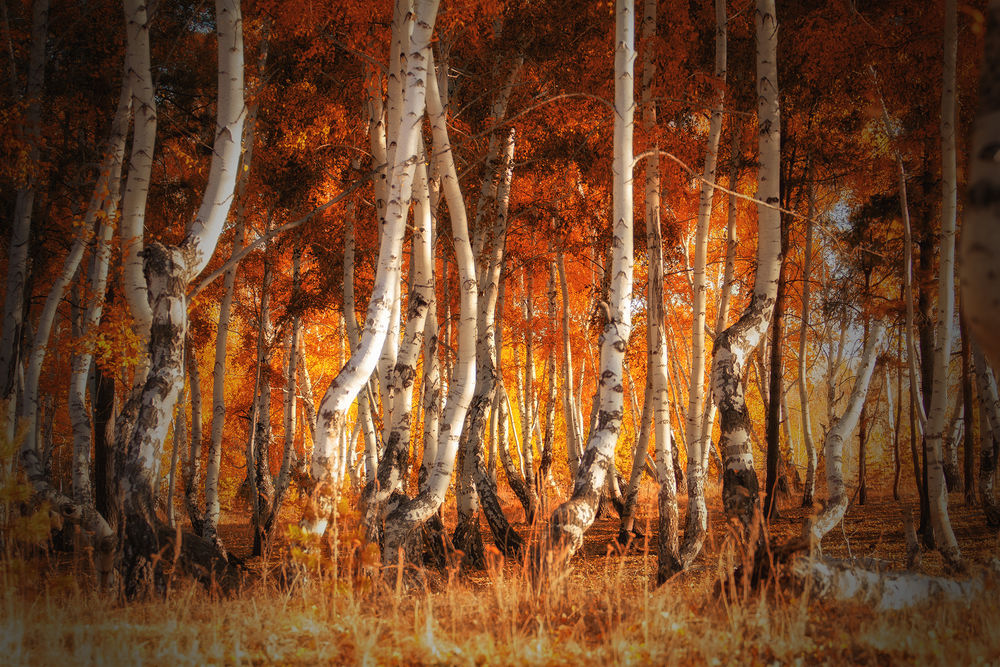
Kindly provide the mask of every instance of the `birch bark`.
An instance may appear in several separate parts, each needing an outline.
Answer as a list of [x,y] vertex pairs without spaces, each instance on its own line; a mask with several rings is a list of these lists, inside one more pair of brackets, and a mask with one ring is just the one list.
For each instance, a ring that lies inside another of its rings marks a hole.
[[843,444],[850,440],[851,434],[856,426],[865,400],[877,357],[876,350],[880,343],[883,331],[882,324],[876,321],[870,331],[863,352],[853,387],[844,412],[841,416],[833,421],[824,441],[824,450],[828,495],[828,500],[823,511],[815,519],[811,528],[811,533],[817,544],[843,517],[847,509],[848,499],[845,489],[843,473]]
[[147,246],[143,254],[143,269],[154,323],[150,330],[149,372],[142,390],[135,426],[129,439],[119,477],[119,486],[123,501],[123,561],[125,594],[129,598],[147,594],[154,583],[154,555],[159,551],[152,500],[160,453],[183,380],[183,347],[187,325],[186,287],[206,266],[215,248],[232,200],[240,154],[240,141],[246,111],[243,98],[243,58],[242,17],[238,0],[216,0],[216,22],[218,41],[218,97],[216,130],[209,176],[200,209],[181,245],[169,247],[156,242]]
[[773,0],[758,0],[755,18],[757,39],[758,140],[759,150],[758,193],[758,259],[753,291],[750,303],[737,322],[718,335],[715,341],[711,374],[713,399],[718,407],[721,419],[721,444],[725,461],[723,480],[723,504],[727,515],[737,517],[749,531],[758,511],[758,481],[754,466],[751,439],[752,428],[744,396],[742,369],[750,352],[756,348],[767,329],[774,308],[781,258],[779,201],[780,121],[779,115],[776,54],[777,40],[777,21]]
[[948,399],[948,370],[952,344],[952,323],[954,312],[955,232],[957,212],[957,177],[955,135],[955,91],[957,40],[957,10],[955,0],[945,0],[944,68],[941,109],[942,159],[942,182],[943,194],[938,287],[937,327],[934,355],[933,386],[925,435],[927,470],[927,494],[930,505],[930,520],[937,548],[949,565],[954,567],[961,566],[961,555],[948,515],[948,499],[944,468],[945,464],[943,443]]
[[367,382],[376,367],[390,326],[395,286],[400,280],[402,244],[418,154],[418,142],[424,110],[431,37],[438,4],[436,0],[422,0],[416,4],[415,12],[408,17],[414,23],[406,61],[406,83],[396,151],[391,171],[385,221],[381,238],[374,286],[368,308],[365,326],[359,338],[359,345],[327,390],[319,407],[312,463],[312,477],[318,482],[300,525],[308,532],[322,535],[335,508],[335,499],[341,481],[335,472],[343,469],[338,455],[338,446],[351,403]]
[[564,550],[564,557],[569,557],[582,545],[584,533],[593,522],[608,471],[611,466],[623,416],[623,360],[632,325],[631,308],[633,268],[633,193],[632,178],[633,162],[634,90],[635,30],[634,3],[630,0],[616,0],[615,72],[613,184],[611,263],[611,278],[606,323],[600,339],[601,354],[599,380],[600,405],[596,425],[588,442],[575,479],[572,497],[553,511],[550,524],[550,536],[554,547]]
[[427,80],[427,108],[434,139],[434,158],[441,173],[442,185],[451,220],[461,302],[458,331],[458,353],[442,418],[435,460],[426,484],[412,500],[403,502],[385,519],[385,537],[383,547],[383,562],[395,563],[417,528],[434,514],[443,503],[454,468],[456,456],[475,388],[476,379],[478,291],[474,257],[470,243],[467,217],[446,125],[446,109],[442,104],[437,78],[431,75]]

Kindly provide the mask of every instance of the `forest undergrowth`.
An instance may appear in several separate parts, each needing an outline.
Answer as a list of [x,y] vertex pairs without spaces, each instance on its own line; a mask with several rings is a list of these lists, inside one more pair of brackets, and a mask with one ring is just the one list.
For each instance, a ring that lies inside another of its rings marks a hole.
[[[336,568],[328,547],[321,556],[288,548],[288,530],[266,559],[249,560],[243,582],[226,592],[179,577],[169,578],[166,594],[148,602],[125,604],[111,594],[96,592],[86,550],[67,554],[4,539],[0,617],[0,654],[6,664],[568,664],[995,664],[1000,658],[1000,599],[995,588],[964,604],[926,604],[905,611],[877,613],[863,605],[831,602],[773,577],[758,590],[750,590],[729,573],[738,559],[720,515],[712,515],[711,539],[693,568],[655,589],[656,552],[652,526],[642,523],[644,536],[624,551],[616,543],[618,519],[612,512],[595,523],[568,571],[553,574],[543,587],[534,586],[524,565],[508,562],[488,546],[486,569],[461,570],[457,565],[416,577],[398,570],[378,574],[373,550],[360,549],[349,513],[339,528]],[[827,556],[877,558],[903,567],[902,505],[878,497],[861,512],[849,513],[838,531],[823,542]],[[976,564],[998,555],[997,537],[985,530],[980,509],[954,504],[953,520],[964,554]],[[770,526],[770,543],[778,544],[797,533],[807,510],[789,505]],[[249,533],[242,521],[222,526],[227,544],[240,556],[249,554]],[[927,551],[920,569],[939,574],[943,566],[936,554]],[[30,522],[4,528],[29,535]],[[653,490],[644,488],[643,505],[651,507]],[[506,498],[514,516],[514,498]]]

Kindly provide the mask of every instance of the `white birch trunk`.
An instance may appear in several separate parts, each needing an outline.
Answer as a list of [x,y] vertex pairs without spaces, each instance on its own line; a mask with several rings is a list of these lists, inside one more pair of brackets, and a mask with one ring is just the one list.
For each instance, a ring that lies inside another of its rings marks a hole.
[[948,497],[944,469],[944,432],[947,426],[948,382],[948,368],[951,355],[954,307],[955,237],[957,209],[957,177],[955,135],[955,89],[957,41],[957,12],[955,0],[945,0],[944,69],[941,107],[942,161],[942,182],[943,194],[938,289],[937,326],[934,354],[934,367],[932,393],[925,437],[927,464],[927,480],[931,522],[937,548],[950,566],[961,565],[961,555],[948,515]]
[[607,320],[600,340],[601,352],[599,383],[600,403],[596,426],[588,442],[576,476],[572,497],[553,511],[550,526],[550,535],[554,545],[565,550],[565,558],[570,556],[583,544],[583,536],[594,520],[600,495],[605,485],[607,473],[612,463],[623,416],[623,360],[632,326],[631,309],[633,266],[633,188],[632,184],[633,158],[632,136],[634,123],[634,93],[635,27],[634,6],[632,0],[618,0],[616,4],[614,150],[612,169],[613,191],[611,279],[607,307]]
[[400,490],[404,482],[409,460],[411,417],[416,370],[428,308],[433,301],[431,275],[433,271],[431,251],[431,215],[426,165],[421,161],[416,166],[413,190],[414,229],[411,240],[412,257],[411,272],[413,287],[410,292],[404,337],[388,384],[390,405],[388,437],[379,464],[376,479],[367,483],[361,498],[361,506],[369,539],[374,540],[380,529],[382,507],[392,493]]
[[847,508],[848,497],[845,489],[843,467],[843,451],[844,443],[849,441],[859,419],[877,359],[876,351],[881,341],[883,330],[881,322],[876,321],[869,332],[869,336],[864,348],[854,384],[843,415],[834,421],[824,440],[824,446],[828,499],[824,509],[815,519],[810,530],[817,544],[842,519]]
[[[710,121],[705,161],[703,170],[694,247],[691,354],[691,367],[688,409],[686,419],[686,437],[689,462],[689,476],[697,476],[696,481],[689,481],[689,486],[699,484],[704,485],[704,471],[699,468],[702,457],[701,449],[708,444],[702,435],[705,385],[705,340],[707,297],[707,279],[706,272],[709,231],[711,219],[719,141],[721,134],[727,63],[726,0],[715,0],[715,65],[714,74],[718,90]],[[697,511],[692,514],[689,509],[689,522],[694,521],[699,527],[703,518]],[[698,530],[692,524],[687,531]]]
[[[129,85],[133,98],[134,125],[127,180],[123,197],[120,233],[124,279],[124,295],[133,319],[133,331],[139,341],[141,349],[145,349],[152,317],[142,265],[143,236],[147,195],[149,190],[157,124],[157,112],[150,60],[149,33],[149,18],[146,4],[138,0],[125,0],[125,11],[127,42],[126,65]],[[137,366],[134,384],[141,385],[147,370],[146,362],[143,358]]]
[[393,563],[418,526],[431,517],[443,503],[455,465],[455,458],[476,384],[476,351],[478,296],[474,255],[470,243],[467,217],[447,130],[445,109],[442,105],[437,78],[432,76],[427,79],[427,108],[434,139],[434,158],[442,176],[442,187],[448,206],[458,270],[461,305],[458,332],[458,353],[442,419],[434,464],[429,473],[426,484],[414,499],[402,503],[386,518],[383,551],[383,562]]
[[437,0],[425,0],[417,3],[411,42],[406,59],[407,67],[404,106],[399,129],[397,150],[390,183],[385,222],[381,239],[375,281],[364,328],[359,338],[359,344],[344,367],[328,388],[319,407],[312,463],[312,476],[319,483],[300,525],[309,532],[323,534],[335,505],[335,497],[339,490],[340,481],[335,472],[343,468],[337,456],[340,435],[346,426],[347,413],[354,399],[375,369],[390,325],[395,287],[400,280],[402,244],[418,152],[418,142],[424,109],[431,36],[437,10]]
[[[701,189],[695,240],[695,254],[692,287],[692,361],[685,437],[688,455],[688,511],[684,543],[680,553],[681,566],[687,568],[700,551],[707,531],[707,508],[704,488],[714,415],[712,408],[706,411],[704,406],[705,370],[705,341],[707,286],[706,271],[709,231],[716,173],[719,140],[721,135],[727,64],[726,0],[715,0],[715,63],[714,72],[719,88],[711,117]],[[728,308],[728,282],[723,281],[719,313]],[[715,332],[722,328],[718,323]]]
[[744,396],[742,370],[749,354],[757,346],[767,330],[775,304],[781,257],[779,200],[780,157],[780,127],[777,74],[777,20],[773,0],[758,0],[755,16],[757,39],[758,141],[759,151],[758,194],[758,259],[753,291],[750,303],[737,322],[718,335],[715,342],[711,375],[713,397],[721,417],[720,443],[725,461],[723,484],[723,504],[727,515],[737,517],[748,530],[755,520],[759,506],[759,486],[753,458],[751,439],[752,427]]
[[818,457],[812,434],[807,374],[807,361],[806,357],[810,311],[810,295],[812,271],[813,236],[815,208],[814,185],[810,182],[809,187],[805,245],[803,263],[803,280],[801,314],[801,325],[799,335],[798,366],[798,385],[801,415],[801,429],[806,452],[807,467],[802,507],[812,506],[815,490],[815,478],[818,461]]
[[572,352],[570,337],[569,293],[566,275],[564,253],[561,248],[557,252],[556,265],[558,272],[562,298],[562,333],[563,355],[563,393],[564,415],[567,431],[567,462],[571,478],[575,479],[579,464],[582,441],[582,425],[578,416],[574,391]]
[[216,0],[216,20],[218,43],[218,97],[216,132],[208,181],[199,213],[189,226],[185,239],[179,246],[169,247],[152,243],[143,251],[143,267],[154,325],[150,329],[150,364],[134,429],[128,443],[123,470],[119,483],[123,500],[124,524],[123,564],[125,569],[125,592],[128,597],[147,594],[153,583],[154,555],[159,551],[152,500],[160,455],[168,426],[183,383],[183,349],[187,326],[187,286],[205,266],[213,253],[232,199],[238,167],[244,118],[242,17],[238,0]]

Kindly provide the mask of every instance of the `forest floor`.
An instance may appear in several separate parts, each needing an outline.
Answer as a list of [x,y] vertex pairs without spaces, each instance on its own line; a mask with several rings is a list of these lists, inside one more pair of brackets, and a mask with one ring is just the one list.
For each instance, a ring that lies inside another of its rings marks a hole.
[[[504,561],[489,547],[486,570],[430,572],[421,586],[401,586],[399,577],[370,578],[341,558],[335,575],[328,557],[319,573],[287,586],[280,572],[304,558],[277,544],[269,561],[249,560],[249,575],[237,591],[225,595],[183,579],[172,580],[166,597],[129,605],[93,591],[86,559],[40,555],[31,560],[3,561],[0,612],[0,663],[13,664],[678,664],[1000,664],[1000,594],[992,586],[979,598],[958,603],[930,602],[905,611],[877,612],[861,604],[829,601],[781,581],[770,580],[760,592],[718,584],[732,553],[721,514],[713,511],[709,542],[693,567],[658,589],[652,584],[656,566],[655,528],[641,518],[636,524],[647,536],[622,553],[615,543],[619,522],[613,512],[595,522],[568,570],[556,574],[542,593],[533,588],[523,566]],[[874,498],[864,508],[852,507],[843,523],[823,541],[824,553],[834,557],[868,557],[887,561],[901,569],[906,557],[901,505],[890,498]],[[997,533],[987,529],[980,508],[964,506],[958,495],[952,497],[951,516],[964,557],[976,568],[999,554]],[[789,503],[769,528],[772,545],[799,535],[807,510]],[[226,543],[239,556],[249,555],[250,531],[242,521],[221,527]],[[944,566],[938,554],[925,551],[919,571],[941,575]],[[511,497],[504,497],[511,518],[523,516]],[[642,507],[655,507],[652,490],[643,490]],[[352,540],[349,523],[341,528],[344,547]],[[716,496],[709,507],[721,506]]]

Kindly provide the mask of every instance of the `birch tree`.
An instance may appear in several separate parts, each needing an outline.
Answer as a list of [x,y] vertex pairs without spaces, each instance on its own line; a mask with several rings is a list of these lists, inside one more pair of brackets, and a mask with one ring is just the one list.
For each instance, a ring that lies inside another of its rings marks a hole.
[[817,543],[842,519],[847,509],[848,497],[845,488],[843,472],[843,444],[849,441],[858,421],[865,401],[877,358],[876,351],[880,344],[883,330],[881,322],[876,321],[869,332],[865,343],[854,384],[844,413],[834,420],[824,440],[824,452],[828,500],[823,510],[812,523],[811,532]]
[[209,176],[199,211],[188,227],[184,240],[178,246],[167,246],[157,242],[147,245],[143,254],[143,268],[153,320],[150,338],[149,372],[142,390],[135,426],[130,436],[119,476],[119,487],[123,504],[122,540],[125,593],[129,598],[147,593],[154,582],[154,556],[159,550],[153,506],[153,497],[160,454],[177,399],[183,385],[183,352],[187,323],[186,287],[207,265],[213,253],[229,210],[235,186],[244,118],[242,14],[238,0],[216,0],[216,21],[218,48],[218,98],[215,136]]
[[718,407],[721,420],[720,442],[725,462],[722,498],[727,515],[738,518],[746,529],[750,528],[758,510],[759,486],[754,466],[751,437],[752,427],[745,400],[742,371],[749,354],[756,348],[768,327],[774,307],[781,259],[779,196],[780,126],[776,59],[777,23],[773,0],[758,0],[755,17],[757,50],[758,132],[759,161],[758,180],[758,235],[757,266],[751,300],[737,322],[717,335],[714,344],[711,378],[713,399]]
[[300,525],[308,533],[323,534],[334,510],[344,464],[339,459],[339,445],[351,404],[376,367],[389,329],[395,290],[400,279],[402,247],[418,154],[421,119],[424,112],[431,37],[437,10],[437,0],[421,0],[408,18],[412,25],[412,34],[406,56],[406,82],[396,150],[390,169],[389,190],[384,224],[381,236],[375,280],[364,328],[361,333],[358,346],[326,391],[319,407],[311,470],[312,477],[317,483]]
[[945,0],[944,66],[941,109],[942,161],[942,181],[943,195],[938,288],[938,299],[933,384],[926,430],[927,494],[930,505],[930,517],[936,546],[949,565],[958,567],[961,563],[960,551],[948,516],[948,499],[944,468],[944,443],[948,395],[948,367],[951,353],[954,307],[954,256],[957,209],[957,177],[955,135],[955,77],[957,42],[957,12],[955,0]]
[[426,482],[415,498],[401,503],[386,517],[383,550],[383,562],[394,563],[418,526],[431,517],[443,503],[453,471],[463,429],[475,389],[477,352],[478,292],[474,256],[469,236],[467,216],[446,124],[447,116],[438,87],[437,77],[429,76],[427,80],[427,108],[433,135],[435,161],[441,174],[441,181],[451,220],[460,294],[460,313],[458,331],[458,352],[441,421],[435,459]]
[[612,206],[611,280],[606,307],[606,321],[600,340],[599,413],[576,474],[571,498],[554,510],[550,521],[550,537],[556,549],[565,549],[565,557],[571,556],[582,544],[584,533],[593,522],[609,469],[612,464],[623,415],[623,360],[632,325],[631,306],[633,267],[633,190],[632,181],[633,157],[635,28],[634,6],[632,0],[617,0],[615,7],[615,71],[613,183]]

